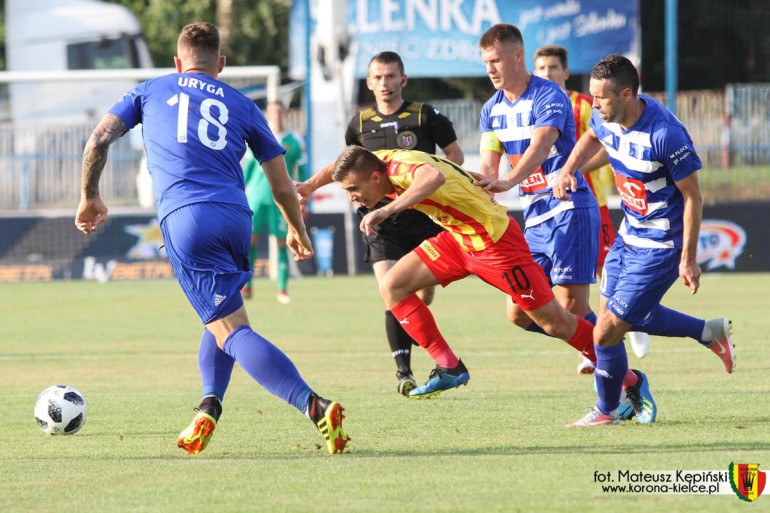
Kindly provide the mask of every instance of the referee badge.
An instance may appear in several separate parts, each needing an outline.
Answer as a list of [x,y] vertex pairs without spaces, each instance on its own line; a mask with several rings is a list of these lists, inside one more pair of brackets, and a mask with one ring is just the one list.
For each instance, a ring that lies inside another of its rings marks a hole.
[[406,130],[397,134],[397,143],[400,148],[410,150],[416,147],[417,143],[417,137],[415,133],[409,130]]

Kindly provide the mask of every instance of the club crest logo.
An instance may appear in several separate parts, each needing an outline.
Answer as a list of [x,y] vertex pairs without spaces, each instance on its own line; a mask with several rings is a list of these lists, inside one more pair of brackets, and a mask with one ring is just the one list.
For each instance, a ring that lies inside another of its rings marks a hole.
[[409,130],[401,131],[397,136],[397,143],[399,147],[405,149],[410,150],[416,147],[417,143],[417,137],[415,133]]
[[733,490],[740,499],[748,502],[752,502],[758,498],[762,493],[764,489],[766,481],[766,476],[765,472],[759,470],[759,464],[735,464],[731,462],[728,469],[729,473],[730,483]]
[[697,259],[698,265],[704,265],[706,270],[711,270],[723,266],[731,269],[735,269],[735,260],[743,253],[747,238],[745,230],[735,223],[724,220],[702,220],[698,243]]

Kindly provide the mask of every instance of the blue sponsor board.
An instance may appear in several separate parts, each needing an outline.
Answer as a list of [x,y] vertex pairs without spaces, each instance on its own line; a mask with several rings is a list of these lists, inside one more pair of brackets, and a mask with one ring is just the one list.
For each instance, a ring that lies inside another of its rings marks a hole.
[[[87,236],[76,230],[72,217],[36,217],[32,216],[0,217],[0,282],[47,281],[62,279],[82,279],[102,282],[144,279],[172,279],[174,274],[166,257],[162,237],[156,216],[149,214],[112,214],[94,235]],[[344,219],[342,214],[316,214],[310,216],[307,223],[309,230],[326,235],[323,244],[319,244],[321,260],[298,263],[302,274],[314,274],[319,270],[326,274],[344,274],[348,271],[344,232]],[[269,276],[268,238],[264,236],[258,248],[254,271],[256,277]],[[361,237],[354,237],[357,254],[364,255],[363,243]]]
[[[173,273],[165,257],[156,218],[150,215],[111,215],[107,226],[101,226],[96,235],[86,236],[76,230],[71,217],[0,217],[0,233],[7,235],[0,238],[0,282],[45,281],[60,279],[84,279],[102,281],[173,278]],[[770,272],[770,243],[766,235],[765,221],[768,207],[762,203],[736,203],[704,207],[703,220],[698,243],[697,260],[704,272]],[[307,224],[316,245],[317,259],[300,263],[302,274],[346,274],[348,270],[344,218],[343,214],[310,214]],[[255,276],[268,276],[267,243],[265,237],[259,248]],[[353,237],[358,270],[369,272],[370,266],[362,262],[365,249],[356,223],[356,232]],[[622,219],[621,210],[611,210],[616,227]],[[521,211],[511,211],[511,215],[522,225]]]
[[[512,23],[522,31],[530,68],[534,49],[545,44],[557,44],[568,48],[572,74],[587,74],[596,62],[609,53],[621,53],[638,62],[639,21],[637,0],[448,0],[349,0],[347,5],[351,48],[356,78],[364,78],[372,55],[384,50],[396,51],[403,58],[408,74],[413,77],[457,77],[484,76],[486,72],[480,58],[479,39],[486,30],[497,23]],[[291,73],[295,77],[303,74],[305,49],[304,27],[304,7],[296,0],[292,10]]]

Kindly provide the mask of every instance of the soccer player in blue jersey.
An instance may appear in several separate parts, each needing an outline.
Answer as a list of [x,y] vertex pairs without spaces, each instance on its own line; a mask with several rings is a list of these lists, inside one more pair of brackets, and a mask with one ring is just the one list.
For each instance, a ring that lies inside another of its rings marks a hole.
[[[578,175],[578,189],[569,202],[562,202],[553,197],[550,185],[575,144],[575,125],[570,101],[565,91],[552,81],[531,75],[527,72],[522,36],[517,27],[507,24],[499,24],[490,28],[480,39],[481,54],[489,76],[497,92],[483,105],[480,116],[480,127],[482,132],[480,173],[486,177],[477,183],[491,192],[502,192],[518,185],[525,219],[525,237],[535,259],[544,269],[554,287],[557,299],[568,311],[595,323],[589,301],[590,284],[595,282],[595,269],[598,251],[599,212],[596,200],[582,176]],[[508,300],[509,318],[519,327],[543,333],[521,308]],[[502,155],[506,155],[513,170],[503,179],[498,179],[498,170]]]
[[[481,55],[491,81],[497,91],[481,109],[480,126],[482,133],[480,174],[485,176],[476,184],[491,192],[504,192],[518,185],[525,221],[524,234],[533,256],[549,277],[557,300],[566,310],[593,325],[597,318],[590,306],[590,284],[595,282],[598,248],[599,214],[597,201],[582,176],[576,175],[576,190],[569,201],[560,201],[553,196],[551,186],[575,144],[575,125],[571,103],[565,91],[552,81],[531,75],[527,72],[522,34],[517,27],[505,23],[492,26],[480,39]],[[509,320],[528,331],[544,333],[543,329],[512,301],[507,299]],[[642,387],[642,372],[629,370],[624,382],[629,398],[640,398],[633,407],[641,407],[641,394],[636,392]],[[507,156],[512,169],[504,178],[498,180],[498,170],[503,153]],[[589,360],[595,359],[593,348],[578,348]],[[634,412],[632,405],[628,404],[627,411]]]
[[176,72],[138,85],[108,111],[91,135],[84,151],[81,199],[75,220],[77,228],[90,235],[107,219],[108,209],[99,196],[99,180],[107,159],[108,147],[131,128],[141,123],[161,229],[169,259],[182,289],[205,326],[198,353],[204,396],[192,424],[179,435],[177,446],[195,455],[207,446],[223,408],[221,404],[235,362],[266,389],[306,414],[322,432],[331,453],[343,452],[349,438],[342,429],[343,406],[314,394],[285,353],[251,329],[240,291],[252,273],[249,267],[251,215],[244,191],[244,177],[239,163],[248,144],[268,177],[276,203],[289,224],[287,244],[299,261],[312,256],[312,246],[302,219],[296,192],[286,169],[282,146],[276,141],[259,109],[245,95],[217,79],[226,62],[221,54],[218,29],[208,22],[185,25],[177,41]]
[[[600,289],[601,295],[599,317],[594,333],[597,354],[596,377],[599,401],[576,425],[585,426],[616,424],[622,378],[629,367],[622,336],[631,329],[654,335],[693,338],[719,356],[729,374],[735,366],[730,320],[721,318],[704,321],[664,307],[659,301],[679,277],[693,295],[698,291],[701,272],[696,260],[696,251],[702,211],[702,198],[697,175],[701,165],[690,137],[681,122],[658,101],[639,93],[639,75],[633,64],[625,57],[613,53],[594,66],[590,74],[590,87],[594,110],[589,129],[580,139],[553,184],[553,195],[568,202],[572,193],[579,189],[577,170],[604,146],[614,173],[625,217],[605,262]],[[644,402],[642,412],[635,412],[646,422],[655,421],[656,404]]]

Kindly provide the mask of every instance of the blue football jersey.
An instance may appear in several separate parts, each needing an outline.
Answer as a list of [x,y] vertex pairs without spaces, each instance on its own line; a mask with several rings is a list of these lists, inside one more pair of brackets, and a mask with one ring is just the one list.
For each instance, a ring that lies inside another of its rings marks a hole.
[[286,152],[270,130],[263,115],[253,102],[234,88],[207,75],[195,73],[174,73],[138,84],[108,111],[118,116],[131,128],[141,123],[148,165],[153,181],[153,186],[159,220],[179,207],[200,202],[217,202],[241,205],[248,209],[244,188],[244,178],[240,163],[248,144],[259,161],[269,160]]
[[538,224],[566,210],[576,207],[596,206],[596,201],[581,174],[577,174],[578,188],[569,201],[560,201],[552,195],[552,184],[575,145],[575,125],[572,107],[568,96],[556,83],[531,75],[527,90],[513,104],[505,97],[503,89],[498,91],[483,106],[480,115],[480,129],[482,133],[481,151],[491,150],[506,154],[512,167],[516,166],[531,143],[531,138],[535,128],[549,126],[558,128],[560,135],[543,164],[525,180],[520,183],[520,195],[527,227]]
[[627,244],[651,248],[680,248],[682,244],[684,199],[675,182],[684,179],[702,167],[692,141],[683,124],[657,100],[645,95],[639,95],[646,106],[639,120],[625,131],[618,123],[605,123],[595,110],[590,124],[601,143],[606,148],[625,215],[619,233]]

